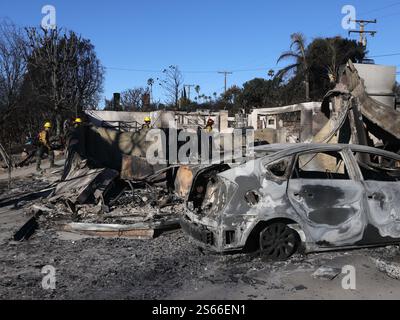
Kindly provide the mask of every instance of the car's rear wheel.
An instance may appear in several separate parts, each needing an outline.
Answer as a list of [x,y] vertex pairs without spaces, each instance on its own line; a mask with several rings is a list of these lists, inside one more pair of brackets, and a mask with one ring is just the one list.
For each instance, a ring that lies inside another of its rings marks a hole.
[[262,230],[260,234],[260,249],[263,256],[269,259],[274,260],[283,260],[287,259],[291,256],[296,252],[299,245],[300,241],[299,237],[295,231],[283,223],[273,223]]

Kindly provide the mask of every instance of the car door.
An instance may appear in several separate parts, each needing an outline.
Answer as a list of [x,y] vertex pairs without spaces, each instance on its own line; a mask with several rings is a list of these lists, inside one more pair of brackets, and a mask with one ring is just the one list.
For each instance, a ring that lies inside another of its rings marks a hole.
[[313,153],[305,153],[297,155],[291,176],[288,185],[287,195],[292,205],[307,227],[312,241],[321,247],[351,246],[362,239],[366,223],[366,218],[364,213],[365,205],[364,187],[355,175],[352,161],[346,153],[340,152],[315,152]]
[[400,171],[398,159],[385,157],[376,153],[358,152],[354,154],[365,187],[368,206],[368,229],[363,240],[365,244],[378,244],[384,242],[398,242],[400,238]]

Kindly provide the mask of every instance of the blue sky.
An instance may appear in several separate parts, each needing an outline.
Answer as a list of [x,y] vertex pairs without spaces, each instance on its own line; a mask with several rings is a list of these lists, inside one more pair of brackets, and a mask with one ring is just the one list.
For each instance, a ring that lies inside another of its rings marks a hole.
[[[145,86],[148,78],[156,78],[161,75],[156,72],[172,64],[178,65],[184,74],[185,84],[199,84],[203,93],[210,95],[214,92],[221,93],[223,89],[223,76],[215,72],[221,70],[227,70],[235,72],[228,79],[228,85],[241,85],[246,81],[256,77],[267,77],[267,71],[272,68],[278,68],[275,61],[281,52],[287,50],[290,44],[290,34],[294,32],[303,32],[310,41],[315,37],[340,35],[347,38],[347,31],[341,28],[341,21],[344,16],[341,12],[343,5],[352,4],[357,9],[357,18],[370,19],[378,18],[378,24],[370,26],[378,31],[376,38],[370,38],[368,48],[371,56],[400,53],[400,44],[398,37],[400,10],[400,1],[392,0],[330,0],[326,1],[314,0],[289,0],[285,1],[255,0],[203,0],[199,1],[167,0],[140,1],[134,0],[93,1],[89,0],[50,0],[46,1],[30,0],[0,0],[0,18],[7,17],[20,26],[39,26],[43,16],[41,10],[43,6],[49,4],[55,6],[57,13],[57,25],[73,30],[91,40],[101,61],[107,69],[104,90],[104,96],[111,97],[112,93],[139,86]],[[400,55],[375,58],[376,63],[400,66]],[[155,85],[154,96],[160,99],[164,98],[161,88]],[[112,69],[144,70],[144,72]]]

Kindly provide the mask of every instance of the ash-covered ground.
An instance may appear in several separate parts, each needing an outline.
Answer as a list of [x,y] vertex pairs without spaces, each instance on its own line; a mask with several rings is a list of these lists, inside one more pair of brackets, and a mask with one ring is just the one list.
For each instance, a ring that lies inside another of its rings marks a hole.
[[[2,260],[0,264],[3,276],[0,281],[0,297],[8,299],[152,299],[164,298],[181,287],[187,281],[199,275],[206,266],[208,259],[200,254],[196,247],[190,245],[180,232],[165,235],[151,241],[144,241],[124,239],[109,239],[93,238],[77,240],[61,240],[55,232],[47,231],[41,231],[31,241],[17,244],[13,243],[2,244],[0,253]],[[52,291],[43,290],[41,286],[42,275],[41,270],[44,265],[53,265],[56,269],[56,290]]]
[[[398,246],[295,256],[284,262],[265,261],[257,254],[220,255],[201,249],[180,230],[167,232],[152,240],[110,239],[86,237],[59,231],[51,224],[41,223],[39,228],[30,240],[23,242],[12,242],[12,234],[27,220],[23,210],[32,200],[19,201],[0,205],[0,299],[200,299],[384,299],[400,299],[400,252]],[[7,191],[5,180],[0,180],[1,199],[11,198],[19,192],[39,190],[52,183],[46,176],[29,176],[12,181],[14,190]],[[42,288],[42,268],[49,265],[55,267],[56,287],[53,291]],[[344,266],[353,266],[355,271],[355,289],[347,290],[342,286],[347,274],[342,274]]]
[[[223,256],[200,250],[180,230],[165,234],[153,240],[105,239],[98,238],[72,239],[71,235],[59,234],[49,230],[40,230],[30,241],[21,243],[5,241],[1,244],[0,254],[1,258],[0,299],[290,299],[294,298],[321,299],[368,299],[377,298],[398,299],[400,295],[399,282],[378,269],[374,259],[378,258],[395,259],[399,254],[397,247],[393,247],[358,251],[296,256],[285,262],[268,262],[256,255],[227,255]],[[344,290],[341,285],[343,275],[339,274],[334,280],[315,279],[311,276],[320,266],[327,266],[339,268],[349,264],[355,266],[357,274],[357,290]],[[56,290],[44,290],[41,284],[43,277],[40,270],[48,264],[56,268]]]

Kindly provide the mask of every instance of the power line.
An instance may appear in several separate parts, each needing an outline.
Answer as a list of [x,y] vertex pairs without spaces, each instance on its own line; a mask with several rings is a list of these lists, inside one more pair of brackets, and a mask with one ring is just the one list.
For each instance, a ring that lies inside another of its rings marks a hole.
[[375,12],[390,8],[392,8],[392,7],[400,5],[400,2],[396,2],[391,4],[380,8],[374,9],[371,10],[366,12],[362,12],[363,15],[369,14]]
[[[157,73],[162,73],[163,71],[162,70],[152,69],[142,69],[132,68],[112,67],[105,67],[105,69],[112,70],[123,71],[134,72]],[[258,67],[254,68],[250,68],[246,69],[247,68],[239,69],[231,69],[230,73],[252,72],[261,71],[276,70],[280,69],[277,67]],[[183,70],[180,72],[184,73],[203,74],[215,74],[220,73],[220,71],[212,70]],[[378,58],[385,57],[400,56],[400,52],[393,52],[395,53],[391,53],[369,56],[367,57],[371,58]]]
[[[104,68],[109,70],[124,71],[135,72],[154,73],[163,73],[163,70],[147,69],[128,68],[114,67],[106,67]],[[199,74],[203,73],[204,74],[215,73],[219,72],[216,70],[212,71],[214,70],[201,71],[199,70],[195,71],[191,71],[181,70],[182,73],[188,73]]]
[[163,71],[159,70],[155,70],[137,69],[127,68],[109,67],[103,67],[106,69],[111,70],[124,71],[137,72],[154,73],[160,73]]
[[380,19],[385,18],[394,17],[395,16],[399,16],[400,14],[400,12],[396,12],[398,13],[394,13],[379,17]]
[[204,74],[213,73],[217,73],[217,71],[187,71],[183,70],[180,72],[184,73],[199,74]]
[[[105,69],[119,71],[137,72],[150,73],[155,73],[160,74],[164,71],[160,70],[151,69],[129,68],[109,67],[105,67]],[[267,71],[271,69],[274,70],[280,69],[275,67],[270,68],[266,67],[261,67],[259,68],[246,68],[234,70],[230,71],[235,73],[246,72]],[[400,0],[391,4],[385,6],[370,10],[371,11],[360,12],[364,15],[383,10],[388,9],[400,5]],[[189,74],[211,74],[218,73],[218,70],[183,70],[182,73]],[[395,53],[393,54],[388,54],[371,56],[370,58],[388,57],[392,56],[396,56],[400,55],[400,53]],[[396,14],[390,14],[388,16],[398,15]],[[382,17],[387,17],[386,15]]]
[[273,69],[271,70],[275,70],[280,69],[275,67],[273,68],[262,67],[260,68],[248,69],[244,69],[232,70],[232,72],[236,73],[240,72],[244,72],[259,71],[267,71]]
[[[370,14],[375,12],[380,11],[394,7],[400,5],[400,1],[393,3],[389,5],[382,7],[373,9],[369,11],[364,11],[358,12],[357,10],[357,16],[365,15]],[[394,14],[391,14],[387,16],[378,16],[378,18],[382,18],[387,17],[392,15]],[[335,23],[331,25],[330,28],[338,25]]]
[[395,56],[399,56],[400,54],[400,53],[391,53],[389,54],[385,54],[379,55],[369,56],[369,58],[375,58],[386,57]]
[[[109,70],[124,71],[137,72],[152,73],[163,73],[163,70],[147,69],[126,68],[117,67],[106,67],[104,68]],[[182,73],[217,73],[217,71],[184,71],[183,69]]]
[[[117,67],[106,67],[104,68],[109,70],[124,71],[134,72],[155,73],[160,73],[164,72],[162,70],[148,69],[125,68]],[[257,68],[239,69],[234,69],[230,72],[235,73],[246,72],[261,71],[276,70],[280,68],[274,67],[255,67]],[[189,70],[183,70],[180,72],[190,74],[188,73],[197,74],[212,74],[219,73],[219,71],[215,70],[216,71],[208,70],[203,71],[199,70],[195,71]]]
[[230,75],[234,73],[231,71],[218,71],[219,74],[223,74],[224,76],[224,90],[225,94],[227,90],[227,75]]

